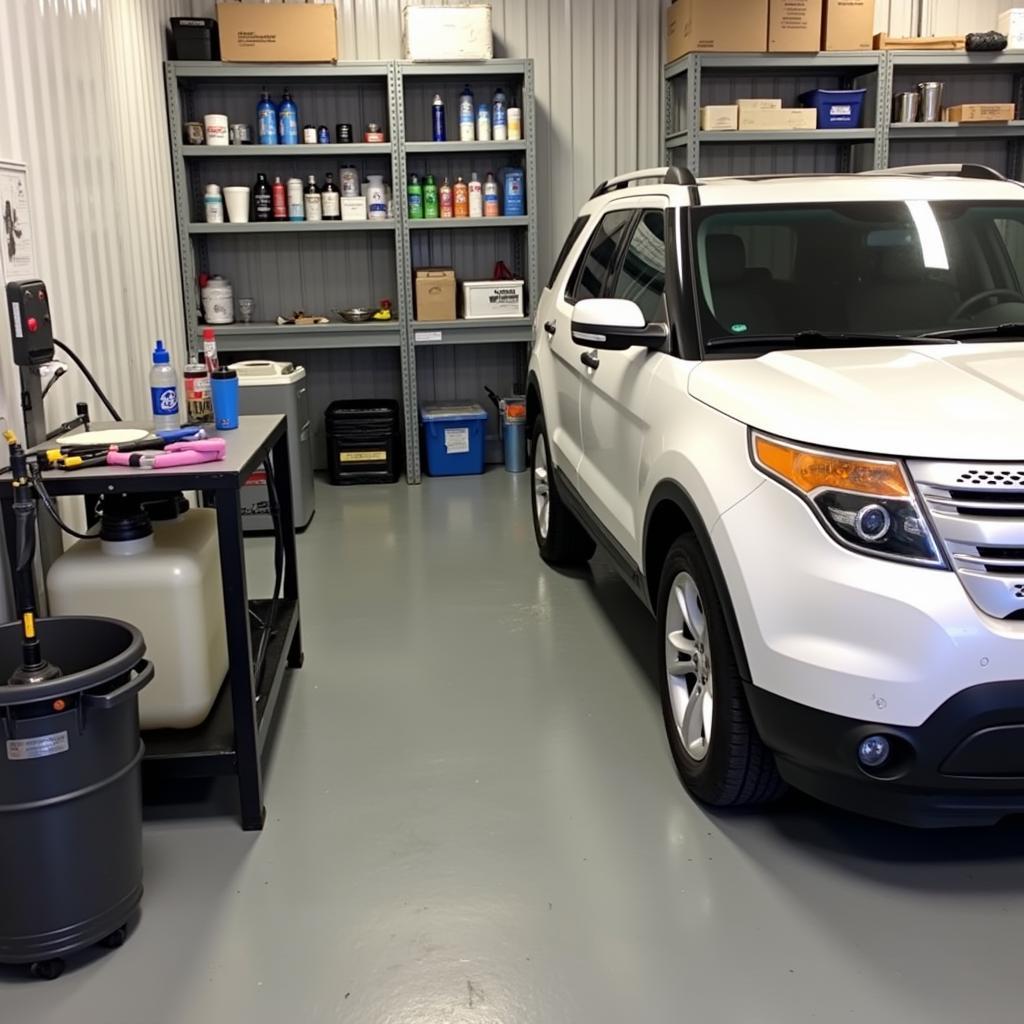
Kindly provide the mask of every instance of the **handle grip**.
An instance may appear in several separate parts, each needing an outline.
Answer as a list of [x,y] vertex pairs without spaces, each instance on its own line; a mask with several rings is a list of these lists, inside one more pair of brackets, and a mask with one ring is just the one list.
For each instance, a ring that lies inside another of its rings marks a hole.
[[593,370],[597,370],[600,364],[600,360],[596,352],[592,351],[587,351],[580,355],[580,360],[583,365]]
[[549,336],[553,336],[557,330],[557,324],[555,320],[550,320],[544,323],[544,330]]
[[90,692],[83,693],[81,699],[84,707],[108,710],[122,703],[133,696],[153,679],[154,673],[154,667],[151,661],[143,659],[136,666],[138,674],[130,678],[119,687],[108,693],[99,694]]

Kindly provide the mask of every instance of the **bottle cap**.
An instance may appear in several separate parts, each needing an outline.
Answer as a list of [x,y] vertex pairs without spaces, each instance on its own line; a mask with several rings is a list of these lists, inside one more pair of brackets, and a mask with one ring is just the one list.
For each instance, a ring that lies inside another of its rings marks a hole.
[[213,328],[208,327],[203,328],[202,337],[204,341],[213,341],[215,337],[215,333]]
[[235,370],[228,367],[220,367],[213,370],[210,374],[211,378],[222,380],[236,378],[238,373]]
[[443,102],[441,98],[439,92],[437,95],[436,93],[432,102],[432,105],[438,106],[439,105],[443,106]]
[[170,353],[164,348],[164,344],[162,340],[158,339],[153,354],[153,360],[154,364],[165,364],[170,362]]
[[209,183],[206,187],[206,195],[221,195],[221,190],[219,184],[213,183]]

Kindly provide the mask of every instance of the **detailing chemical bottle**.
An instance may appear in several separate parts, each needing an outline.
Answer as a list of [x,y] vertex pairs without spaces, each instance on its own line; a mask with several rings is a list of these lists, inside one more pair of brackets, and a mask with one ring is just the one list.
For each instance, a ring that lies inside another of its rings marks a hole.
[[425,177],[423,187],[423,210],[425,218],[437,218],[439,215],[437,187],[433,176],[429,174]]
[[287,219],[287,212],[286,189],[279,176],[276,176],[271,188],[272,198],[272,218],[276,221],[283,221]]
[[489,104],[485,103],[481,103],[478,108],[477,121],[477,139],[480,141],[491,141],[491,109]]
[[212,408],[209,373],[198,352],[193,361],[186,364],[183,376],[185,400],[186,420],[189,425],[201,425],[212,421]]
[[212,183],[207,185],[204,197],[204,206],[205,222],[210,223],[224,223],[224,205],[221,190],[218,184]]
[[265,173],[258,173],[256,182],[253,191],[254,219],[258,221],[270,221],[272,216],[272,197]]
[[492,120],[493,140],[498,141],[505,141],[507,137],[507,104],[506,95],[500,85],[494,93],[492,111]]
[[407,191],[408,209],[408,215],[410,219],[423,219],[424,215],[423,203],[424,203],[423,187],[417,175],[413,174],[410,179]]
[[470,142],[475,140],[475,114],[476,110],[473,92],[467,83],[459,99],[459,137],[461,142]]
[[306,221],[322,221],[322,213],[321,196],[316,184],[315,175],[308,175],[307,185],[304,190],[304,209]]
[[152,412],[155,430],[176,429],[180,426],[177,383],[177,376],[170,360],[170,354],[166,349],[162,340],[157,340],[153,354],[149,380]]
[[278,109],[278,131],[279,143],[287,145],[294,145],[299,144],[298,111],[289,91],[285,90],[282,97],[282,101]]
[[289,178],[287,184],[287,220],[295,222],[304,221],[304,214],[303,184],[300,178]]
[[522,129],[522,111],[520,107],[516,105],[516,99],[513,97],[507,111],[507,136],[509,140],[520,140],[523,138]]
[[270,98],[268,90],[264,89],[257,107],[258,141],[259,145],[273,145],[278,143],[278,113],[277,108]]
[[445,109],[443,101],[439,94],[435,94],[432,105],[432,139],[436,142],[441,142],[446,141]]
[[503,211],[504,216],[523,216],[525,212],[525,177],[522,168],[511,167],[505,169],[502,173],[502,188],[504,200]]
[[333,174],[329,172],[325,176],[325,183],[321,198],[323,220],[340,220],[340,195],[333,181]]
[[454,216],[453,193],[447,177],[444,177],[438,191],[440,217],[444,219],[449,219]]
[[468,184],[468,214],[470,218],[479,218],[483,216],[483,204],[482,185],[476,172],[472,172],[470,180]]
[[207,718],[228,670],[228,660],[215,509],[189,509],[180,492],[171,500],[155,503],[142,496],[105,495],[99,537],[78,541],[53,563],[46,580],[52,615],[96,615],[130,621],[144,632],[147,655],[156,668],[154,680],[139,697],[141,728],[195,728]]
[[388,218],[388,190],[383,181],[383,174],[367,174],[366,198],[367,206],[367,217],[371,220],[382,220]]
[[453,198],[454,216],[458,218],[465,218],[469,216],[469,191],[467,186],[462,177],[458,176],[453,187]]
[[485,217],[496,217],[500,215],[497,183],[492,172],[488,172],[483,185],[483,211]]

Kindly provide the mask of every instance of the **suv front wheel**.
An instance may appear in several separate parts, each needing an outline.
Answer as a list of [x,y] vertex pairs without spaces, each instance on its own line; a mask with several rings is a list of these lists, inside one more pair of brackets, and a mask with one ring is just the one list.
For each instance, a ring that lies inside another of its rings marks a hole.
[[658,620],[662,642],[659,669],[664,717],[671,751],[680,775],[689,792],[701,800],[714,806],[741,806],[774,800],[784,788],[778,775],[772,754],[762,743],[748,709],[736,655],[726,622],[720,594],[697,539],[689,534],[678,539],[670,549],[662,570],[658,600]]

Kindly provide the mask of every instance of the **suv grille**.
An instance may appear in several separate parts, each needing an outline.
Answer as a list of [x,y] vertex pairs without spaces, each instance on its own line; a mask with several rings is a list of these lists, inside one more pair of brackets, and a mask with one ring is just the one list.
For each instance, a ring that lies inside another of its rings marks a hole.
[[1000,464],[970,464],[911,461],[909,467],[949,561],[973,601],[987,614],[1001,618],[1024,618],[1024,466]]

